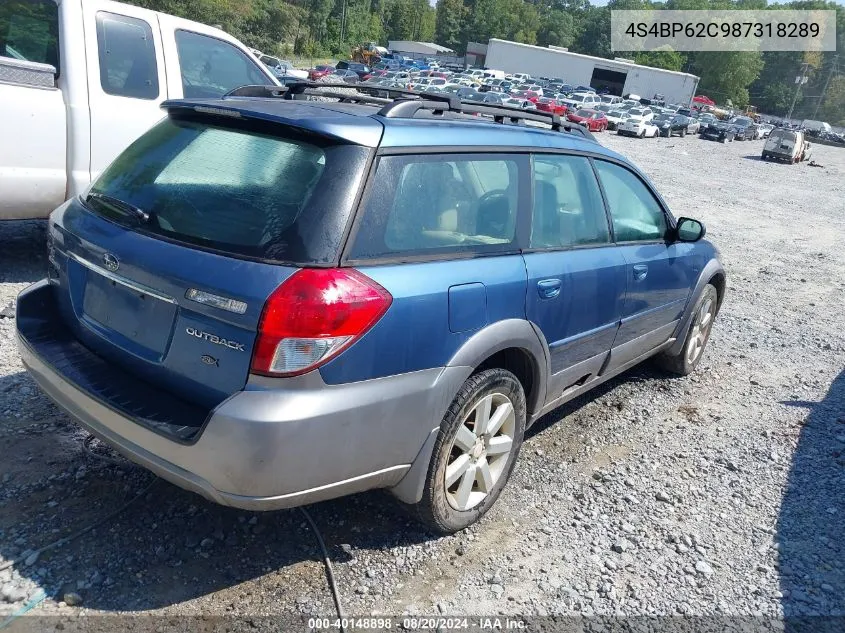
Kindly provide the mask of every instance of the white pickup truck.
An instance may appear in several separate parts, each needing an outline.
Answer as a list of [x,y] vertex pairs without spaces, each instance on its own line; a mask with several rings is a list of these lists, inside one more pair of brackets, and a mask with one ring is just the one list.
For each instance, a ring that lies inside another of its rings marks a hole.
[[164,116],[159,107],[162,100],[186,97],[219,97],[232,89],[246,84],[279,84],[274,77],[243,44],[221,30],[173,16],[107,0],[0,0],[0,220],[43,218],[66,199],[81,192],[131,142]]

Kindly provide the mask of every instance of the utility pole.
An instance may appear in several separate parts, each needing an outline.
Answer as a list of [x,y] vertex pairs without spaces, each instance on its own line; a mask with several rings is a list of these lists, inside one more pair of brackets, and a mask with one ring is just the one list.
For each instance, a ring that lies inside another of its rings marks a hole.
[[790,120],[800,92],[801,86],[807,82],[807,74],[810,64],[803,62],[801,69],[801,75],[795,79],[797,86],[793,101],[786,118],[789,122]]
[[822,101],[824,98],[828,87],[832,77],[837,69],[837,65],[838,55],[834,55],[833,58],[831,68],[826,80],[823,88],[817,102],[812,118],[815,120]]

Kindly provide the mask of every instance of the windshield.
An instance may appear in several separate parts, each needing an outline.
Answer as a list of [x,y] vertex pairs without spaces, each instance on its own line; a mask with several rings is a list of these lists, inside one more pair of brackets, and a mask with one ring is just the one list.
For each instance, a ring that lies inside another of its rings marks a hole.
[[628,116],[633,117],[642,117],[645,115],[645,111],[640,109],[632,109],[628,111]]
[[593,114],[591,110],[580,109],[576,112],[576,116],[584,118],[588,118]]
[[[350,210],[343,200],[360,179],[367,150],[354,146],[333,144],[319,137],[278,136],[259,131],[250,124],[234,121],[224,127],[204,120],[167,118],[138,139],[105,170],[92,187],[85,203],[94,211],[118,223],[129,223],[140,232],[237,255],[295,263],[329,262],[336,258],[343,230],[335,231],[325,223],[339,209],[344,226]],[[149,220],[141,223],[104,201],[111,198],[149,214]]]

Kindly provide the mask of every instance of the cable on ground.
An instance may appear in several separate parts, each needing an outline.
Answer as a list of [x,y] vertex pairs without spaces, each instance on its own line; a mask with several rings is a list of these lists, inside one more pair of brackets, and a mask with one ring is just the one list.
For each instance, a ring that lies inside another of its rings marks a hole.
[[298,507],[310,525],[312,531],[316,538],[321,549],[327,577],[341,626],[341,633],[345,633],[345,628],[343,623],[345,617],[339,593],[334,576],[333,569],[329,554],[321,534],[314,520],[304,507]]

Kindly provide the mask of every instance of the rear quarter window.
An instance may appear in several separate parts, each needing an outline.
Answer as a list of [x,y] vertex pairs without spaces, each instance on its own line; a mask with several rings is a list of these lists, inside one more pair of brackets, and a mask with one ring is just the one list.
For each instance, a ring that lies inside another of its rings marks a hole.
[[380,159],[367,200],[362,206],[357,229],[348,259],[357,260],[419,256],[447,257],[451,255],[506,252],[517,248],[517,221],[522,175],[527,171],[527,158],[515,155],[445,155],[432,156],[388,156]]
[[[351,202],[361,181],[367,150],[353,145],[335,144],[321,137],[270,134],[247,123],[218,125],[203,120],[167,118],[141,137],[113,162],[90,189],[96,195],[86,198],[87,207],[107,218],[147,234],[232,255],[296,264],[330,263],[337,260],[342,236],[351,211]],[[131,205],[149,214],[149,222],[140,222],[108,199]]]

